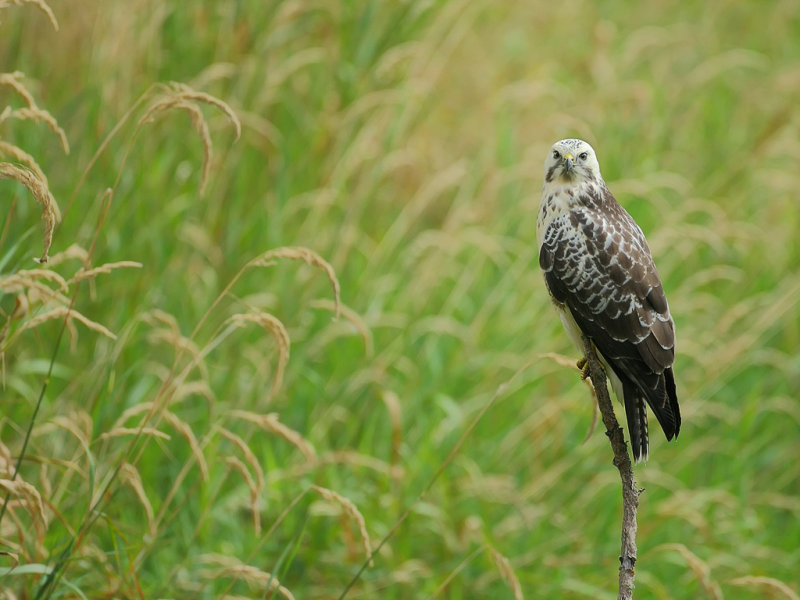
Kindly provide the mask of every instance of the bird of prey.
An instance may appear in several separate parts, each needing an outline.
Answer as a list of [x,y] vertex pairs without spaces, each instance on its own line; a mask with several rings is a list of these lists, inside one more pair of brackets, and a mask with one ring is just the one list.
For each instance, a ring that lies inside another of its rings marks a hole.
[[543,191],[537,222],[539,260],[549,292],[566,331],[582,354],[584,350],[582,334],[593,342],[617,398],[624,404],[634,461],[639,462],[649,457],[649,445],[646,403],[654,413],[668,440],[678,435],[681,422],[673,372],[675,332],[666,297],[649,248],[641,229],[614,197],[603,180],[594,150],[587,142],[577,139],[565,139],[554,143],[546,158]]

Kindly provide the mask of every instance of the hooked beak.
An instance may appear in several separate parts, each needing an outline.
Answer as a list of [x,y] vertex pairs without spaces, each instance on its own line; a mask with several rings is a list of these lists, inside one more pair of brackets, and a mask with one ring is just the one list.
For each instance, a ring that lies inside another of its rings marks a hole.
[[574,156],[570,153],[564,154],[564,170],[565,174],[570,174],[574,167]]

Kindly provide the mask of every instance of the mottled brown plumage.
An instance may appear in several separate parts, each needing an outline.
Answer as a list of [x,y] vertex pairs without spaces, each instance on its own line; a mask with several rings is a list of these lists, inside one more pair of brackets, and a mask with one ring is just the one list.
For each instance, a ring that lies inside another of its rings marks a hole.
[[566,139],[554,144],[545,163],[545,181],[537,226],[541,265],[547,286],[565,327],[578,348],[582,350],[581,333],[591,339],[604,363],[615,393],[625,406],[634,459],[639,461],[648,458],[649,446],[645,400],[653,411],[669,441],[678,435],[681,422],[672,369],[674,358],[675,332],[666,297],[648,245],[640,228],[613,196],[602,179],[594,150],[583,140]]

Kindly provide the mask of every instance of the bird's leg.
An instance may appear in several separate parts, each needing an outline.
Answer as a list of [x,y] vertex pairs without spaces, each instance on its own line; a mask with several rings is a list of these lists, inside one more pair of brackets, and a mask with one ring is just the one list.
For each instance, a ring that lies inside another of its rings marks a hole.
[[588,361],[586,357],[583,357],[576,362],[576,366],[580,369],[581,375],[581,380],[586,380],[590,375],[590,367]]

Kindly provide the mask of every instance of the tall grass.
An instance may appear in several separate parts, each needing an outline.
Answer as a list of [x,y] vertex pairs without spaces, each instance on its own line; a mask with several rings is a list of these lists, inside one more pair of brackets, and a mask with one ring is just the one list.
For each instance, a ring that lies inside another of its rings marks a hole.
[[22,72],[24,88],[69,140],[69,155],[48,123],[7,117],[27,106],[25,96],[0,85],[0,161],[42,176],[62,212],[46,266],[30,263],[42,250],[41,208],[21,183],[1,181],[0,287],[2,374],[0,492],[9,498],[0,528],[0,588],[7,597],[336,598],[391,531],[347,598],[613,598],[618,560],[619,485],[605,437],[595,430],[590,395],[571,365],[576,358],[553,313],[538,269],[534,228],[544,154],[554,140],[574,134],[593,143],[610,188],[646,230],[679,330],[676,374],[685,427],[675,444],[653,435],[652,459],[636,472],[642,488],[636,594],[644,598],[796,598],[800,584],[800,403],[800,313],[798,127],[800,25],[793,2],[750,4],[671,2],[644,4],[437,2],[392,3],[260,2],[169,3],[139,0],[133,3],[49,3],[58,24],[33,6],[0,6],[0,73]]

